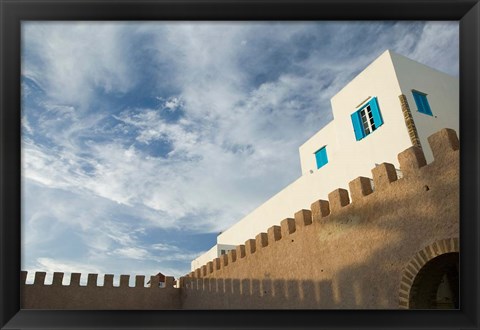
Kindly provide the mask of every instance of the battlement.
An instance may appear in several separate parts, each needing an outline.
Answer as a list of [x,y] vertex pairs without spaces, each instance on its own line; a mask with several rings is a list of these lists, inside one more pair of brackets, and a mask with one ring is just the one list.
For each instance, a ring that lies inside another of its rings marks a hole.
[[174,287],[175,281],[173,277],[165,277],[165,282],[160,282],[158,276],[150,276],[150,281],[145,285],[145,275],[136,275],[134,286],[129,286],[130,275],[120,275],[118,285],[114,285],[114,274],[107,274],[103,276],[103,285],[98,285],[99,274],[86,274],[86,283],[82,284],[82,273],[71,273],[69,283],[64,286],[63,281],[65,273],[59,272],[54,272],[51,284],[46,283],[46,272],[35,272],[33,284],[27,284],[28,271],[21,271],[22,308],[27,309],[148,309],[152,310],[165,309],[180,309],[180,296],[179,289]]
[[209,262],[193,271],[180,280],[180,286],[185,282],[185,278],[192,278],[215,277],[222,274],[224,269],[238,266],[246,260],[258,254],[261,250],[266,250],[286,240],[290,240],[292,235],[303,231],[309,227],[319,227],[319,229],[334,218],[351,217],[357,206],[365,206],[365,203],[381,203],[383,199],[391,201],[398,189],[419,189],[427,191],[431,188],[426,184],[420,184],[425,180],[421,178],[430,175],[438,176],[444,175],[446,171],[457,171],[456,179],[458,180],[458,168],[452,168],[452,159],[456,159],[458,163],[459,140],[454,130],[445,128],[430,136],[428,140],[434,156],[434,161],[428,165],[421,147],[413,146],[398,154],[398,159],[402,175],[401,179],[397,175],[397,171],[393,165],[388,163],[382,163],[371,170],[372,178],[358,177],[350,182],[348,190],[339,188],[328,194],[328,200],[319,200],[312,202],[310,210],[302,209],[295,213],[292,218],[286,218],[277,225],[272,226],[265,232],[260,233],[253,238],[249,239],[226,254]]
[[46,272],[34,272],[34,280],[32,284],[27,283],[28,271],[21,271],[21,285],[65,287],[79,287],[94,288],[98,287],[115,288],[117,287],[122,288],[147,288],[151,289],[160,288],[160,289],[167,288],[173,288],[176,282],[174,277],[165,277],[165,282],[160,282],[159,277],[154,275],[150,276],[150,280],[148,281],[148,285],[145,285],[145,275],[135,275],[135,286],[129,286],[130,279],[130,275],[120,275],[119,281],[119,285],[114,285],[114,280],[115,278],[113,274],[107,274],[103,275],[103,285],[99,286],[98,283],[99,275],[91,273],[87,274],[87,281],[85,285],[81,284],[82,273],[71,273],[70,277],[70,281],[68,285],[63,284],[65,273],[61,272],[53,272],[53,279],[51,284],[46,284]]

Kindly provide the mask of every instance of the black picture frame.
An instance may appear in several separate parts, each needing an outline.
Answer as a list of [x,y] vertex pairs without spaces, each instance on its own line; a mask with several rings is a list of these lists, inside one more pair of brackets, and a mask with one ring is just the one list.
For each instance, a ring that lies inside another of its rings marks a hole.
[[[478,329],[479,291],[479,228],[478,224],[479,184],[479,118],[480,6],[476,0],[330,0],[326,1],[316,0],[196,0],[124,0],[118,1],[96,0],[0,0],[1,22],[1,53],[0,172],[0,233],[1,237],[0,254],[0,325],[2,329],[40,328],[45,329],[103,328],[118,329],[177,329],[184,328],[261,329],[265,328],[286,329],[316,328],[321,329],[428,329]],[[400,310],[310,310],[262,311],[258,310],[202,311],[187,310],[153,311],[68,311],[20,310],[20,217],[21,203],[20,171],[21,165],[20,136],[20,26],[23,20],[289,20],[454,20],[460,22],[460,63],[461,215],[460,309],[447,311],[431,310],[404,311]]]

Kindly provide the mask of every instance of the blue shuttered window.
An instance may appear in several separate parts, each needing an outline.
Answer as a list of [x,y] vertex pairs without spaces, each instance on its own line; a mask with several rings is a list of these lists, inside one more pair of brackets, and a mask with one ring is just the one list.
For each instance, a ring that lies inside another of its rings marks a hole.
[[315,151],[315,156],[316,160],[317,168],[318,169],[322,167],[326,164],[328,163],[328,159],[326,151],[326,146],[317,151],[316,153]]
[[413,90],[412,92],[418,111],[424,114],[428,115],[433,116],[432,112],[427,99],[427,95],[423,93]]
[[377,98],[373,97],[366,103],[357,111],[351,114],[352,125],[353,125],[355,137],[357,141],[362,139],[374,131],[383,124],[383,120],[381,114],[378,104]]

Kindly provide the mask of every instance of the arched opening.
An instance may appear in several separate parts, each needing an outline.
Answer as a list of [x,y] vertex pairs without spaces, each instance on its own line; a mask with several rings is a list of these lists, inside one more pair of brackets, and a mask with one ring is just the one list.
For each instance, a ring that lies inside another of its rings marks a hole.
[[419,271],[414,280],[410,291],[409,304],[409,308],[414,309],[459,309],[459,252],[452,252],[440,255],[427,262]]

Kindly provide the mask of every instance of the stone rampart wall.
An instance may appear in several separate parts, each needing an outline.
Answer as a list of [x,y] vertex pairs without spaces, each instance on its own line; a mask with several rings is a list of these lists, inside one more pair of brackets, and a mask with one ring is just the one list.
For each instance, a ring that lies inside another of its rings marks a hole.
[[113,283],[114,275],[104,275],[104,286],[97,286],[98,274],[88,274],[88,280],[85,286],[80,284],[81,273],[72,273],[69,285],[62,285],[64,273],[53,273],[53,284],[45,284],[46,272],[35,272],[34,284],[26,284],[27,272],[22,272],[22,286],[21,303],[22,309],[80,309],[85,310],[108,309],[133,310],[137,309],[150,310],[177,309],[181,308],[180,299],[180,290],[174,287],[174,277],[166,277],[164,288],[159,286],[159,278],[151,275],[149,288],[144,286],[145,275],[136,276],[135,287],[129,287],[129,275],[121,275],[118,288]]
[[[421,147],[412,147],[399,154],[398,158],[403,176],[400,180],[393,165],[384,163],[372,169],[373,186],[369,178],[360,177],[349,183],[349,190],[338,189],[330,193],[328,201],[320,200],[313,203],[310,210],[300,210],[291,218],[285,219],[275,226],[238,246],[227,254],[208,263],[180,280],[183,291],[183,308],[400,308],[408,305],[407,289],[400,287],[406,268],[417,253],[429,246],[448,245],[445,251],[453,251],[454,244],[458,246],[459,224],[459,142],[454,130],[444,129],[428,138],[435,160],[427,165]],[[258,299],[260,295],[269,299]]]

